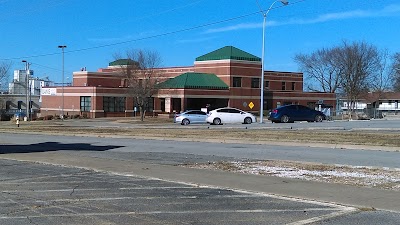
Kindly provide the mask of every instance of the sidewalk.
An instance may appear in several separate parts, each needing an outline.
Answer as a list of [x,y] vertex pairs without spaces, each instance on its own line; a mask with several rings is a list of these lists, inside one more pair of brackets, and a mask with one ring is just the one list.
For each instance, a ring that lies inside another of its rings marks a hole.
[[88,157],[72,157],[61,152],[42,152],[40,153],[12,154],[0,155],[0,158],[67,166],[76,167],[117,174],[148,177],[177,182],[183,182],[198,185],[210,186],[249,191],[302,199],[341,204],[349,206],[353,206],[365,209],[379,209],[400,212],[400,192],[384,190],[358,187],[336,184],[331,184],[292,179],[288,179],[269,176],[264,176],[240,174],[228,172],[186,168],[175,166],[163,165],[140,163],[132,161],[103,159]]

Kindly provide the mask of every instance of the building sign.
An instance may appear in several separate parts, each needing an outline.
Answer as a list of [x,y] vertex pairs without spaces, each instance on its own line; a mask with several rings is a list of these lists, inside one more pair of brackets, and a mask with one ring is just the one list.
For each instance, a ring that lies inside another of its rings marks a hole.
[[57,93],[56,88],[41,88],[41,95],[56,95]]

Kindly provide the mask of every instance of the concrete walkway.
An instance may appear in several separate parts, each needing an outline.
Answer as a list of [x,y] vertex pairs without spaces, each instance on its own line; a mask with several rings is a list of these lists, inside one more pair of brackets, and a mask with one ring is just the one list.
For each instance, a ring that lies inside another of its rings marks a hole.
[[224,188],[250,191],[289,197],[325,202],[342,204],[348,206],[354,206],[366,210],[379,209],[400,212],[400,193],[396,191],[383,190],[370,188],[365,188],[336,184],[331,184],[292,179],[288,179],[269,176],[265,176],[242,174],[228,172],[186,168],[177,166],[163,165],[140,163],[131,161],[103,159],[90,157],[71,157],[71,155],[65,155],[61,152],[42,152],[40,153],[12,154],[0,155],[0,158],[7,159],[35,162],[83,168],[97,171],[128,175],[157,178],[164,180]]

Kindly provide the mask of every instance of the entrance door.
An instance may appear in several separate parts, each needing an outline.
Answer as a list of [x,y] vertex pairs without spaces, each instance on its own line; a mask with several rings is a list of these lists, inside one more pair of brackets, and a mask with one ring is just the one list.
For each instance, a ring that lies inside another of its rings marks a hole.
[[181,110],[181,98],[173,98],[171,99],[172,103],[172,110],[177,112],[181,112],[182,108]]

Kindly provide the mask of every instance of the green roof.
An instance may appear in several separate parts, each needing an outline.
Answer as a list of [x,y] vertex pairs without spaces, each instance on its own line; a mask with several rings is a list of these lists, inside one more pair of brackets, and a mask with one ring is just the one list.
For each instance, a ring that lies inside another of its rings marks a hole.
[[133,65],[137,64],[137,62],[133,60],[129,59],[119,59],[114,61],[109,63],[109,66],[116,66],[129,65]]
[[174,78],[168,80],[160,84],[160,88],[167,89],[167,88],[172,89],[229,89],[229,86],[226,84],[219,78],[214,74],[188,72],[180,75]]
[[262,60],[258,57],[246,52],[232,46],[226,46],[224,47],[216,50],[196,58],[195,62],[196,61],[200,61],[217,60],[234,59],[234,60],[255,61],[260,61]]

